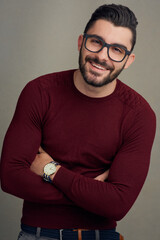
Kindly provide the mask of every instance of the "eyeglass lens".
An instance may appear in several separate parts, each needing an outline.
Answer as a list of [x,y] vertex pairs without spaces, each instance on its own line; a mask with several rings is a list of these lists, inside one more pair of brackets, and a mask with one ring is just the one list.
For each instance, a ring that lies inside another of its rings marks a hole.
[[[86,47],[89,51],[94,52],[98,52],[102,50],[105,44],[105,42],[104,42],[98,38],[96,37],[94,37],[90,36],[86,38]],[[122,61],[124,58],[126,54],[125,50],[122,48],[118,46],[112,46],[112,45],[108,47],[108,52],[109,58],[110,58],[115,61]]]

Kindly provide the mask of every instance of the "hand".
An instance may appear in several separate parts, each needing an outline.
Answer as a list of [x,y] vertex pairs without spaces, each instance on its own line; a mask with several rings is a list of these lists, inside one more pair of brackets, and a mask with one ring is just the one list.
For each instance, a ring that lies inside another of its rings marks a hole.
[[104,182],[108,177],[109,173],[109,169],[107,170],[103,173],[99,175],[95,178],[93,179]]
[[44,171],[44,167],[46,164],[51,162],[52,161],[54,160],[49,156],[51,155],[47,154],[40,146],[39,150],[39,154],[37,154],[35,158],[30,167],[30,170],[36,174],[40,176],[43,176]]

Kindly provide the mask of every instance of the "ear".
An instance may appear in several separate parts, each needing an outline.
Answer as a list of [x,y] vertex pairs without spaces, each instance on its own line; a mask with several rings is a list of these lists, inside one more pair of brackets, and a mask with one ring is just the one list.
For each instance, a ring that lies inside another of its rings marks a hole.
[[133,54],[129,54],[131,55],[127,58],[129,59],[127,60],[124,68],[126,69],[134,62],[135,58],[135,54],[131,53]]
[[78,39],[78,51],[80,51],[83,41],[83,35],[81,34]]

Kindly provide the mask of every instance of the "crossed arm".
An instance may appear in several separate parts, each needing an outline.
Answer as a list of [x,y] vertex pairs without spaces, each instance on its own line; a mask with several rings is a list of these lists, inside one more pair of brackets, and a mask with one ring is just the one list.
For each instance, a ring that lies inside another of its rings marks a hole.
[[[39,152],[36,156],[30,167],[31,171],[38,175],[42,177],[44,172],[43,173],[44,166],[48,163],[49,163],[53,160],[50,155],[45,152],[42,148],[42,147],[39,148]],[[93,179],[98,180],[103,182],[108,178],[109,172],[109,170],[106,170],[105,172],[99,175],[95,178]],[[56,172],[50,176],[51,180],[53,181],[54,178],[57,172],[61,167],[59,164],[56,168]]]
[[[39,130],[35,131],[34,143],[21,144],[22,135],[24,135],[26,140],[27,138],[26,130],[24,134],[24,128],[18,129],[13,121],[12,126],[9,130],[5,141],[2,155],[1,180],[2,189],[7,192],[28,201],[46,204],[56,204],[75,205],[95,214],[103,216],[110,219],[119,220],[126,214],[134,202],[140,191],[144,182],[148,169],[150,150],[147,137],[145,143],[143,138],[134,139],[137,142],[130,141],[122,147],[115,157],[108,174],[108,171],[94,179],[73,172],[67,169],[63,166],[59,166],[56,173],[52,177],[53,181],[53,185],[45,182],[38,176],[43,176],[43,169],[45,165],[53,160],[50,156],[41,149],[39,154],[36,155],[41,138],[39,134]],[[135,150],[141,148],[144,143],[146,146],[146,152]],[[13,146],[12,151],[8,152],[8,146]],[[28,162],[28,159],[35,159],[32,161]],[[17,137],[17,141],[15,141],[15,134]],[[19,151],[19,146],[21,146],[21,151]],[[107,178],[107,182],[103,181]],[[33,141],[30,136],[30,141]],[[11,137],[12,134],[13,140]]]
[[[98,215],[104,216],[111,219],[118,220],[122,218],[128,211],[137,197],[144,183],[148,170],[150,157],[150,153],[155,133],[155,117],[152,112],[144,109],[142,113],[138,113],[136,117],[136,125],[133,125],[129,128],[123,140],[123,144],[115,156],[108,174],[108,172],[98,176],[95,179],[84,176],[67,169],[63,166],[59,166],[56,173],[52,176],[53,180],[53,185],[44,182],[41,177],[43,174],[43,168],[47,163],[52,161],[52,158],[46,153],[40,150],[40,154],[36,155],[38,149],[41,144],[42,140],[41,121],[42,123],[42,108],[38,107],[42,105],[41,98],[38,94],[39,90],[34,87],[32,90],[25,90],[20,99],[15,115],[9,128],[5,139],[2,153],[1,170],[1,184],[4,191],[31,202],[36,202],[44,204],[56,204],[75,205],[87,210]],[[38,95],[35,103],[33,99],[27,99],[30,95],[34,96]],[[107,182],[103,181],[107,178]]]

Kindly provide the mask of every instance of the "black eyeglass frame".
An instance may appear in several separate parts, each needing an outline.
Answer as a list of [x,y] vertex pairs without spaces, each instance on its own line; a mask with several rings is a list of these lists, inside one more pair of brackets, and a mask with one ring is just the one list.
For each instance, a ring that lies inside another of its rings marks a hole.
[[[109,44],[105,42],[102,38],[96,35],[92,35],[90,34],[84,33],[83,37],[85,38],[85,42],[84,45],[87,50],[94,53],[98,53],[99,52],[105,47],[107,48],[107,52],[108,56],[112,61],[117,62],[122,62],[125,58],[125,57],[130,55],[132,51],[129,51],[124,47],[118,44]],[[97,51],[92,51],[87,48],[86,45],[87,39],[90,37],[94,37],[101,41],[102,43],[103,44],[101,49]],[[117,47],[121,48],[125,51],[125,55],[122,60],[118,61],[113,59],[109,56],[109,48],[111,47]]]

